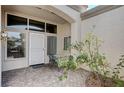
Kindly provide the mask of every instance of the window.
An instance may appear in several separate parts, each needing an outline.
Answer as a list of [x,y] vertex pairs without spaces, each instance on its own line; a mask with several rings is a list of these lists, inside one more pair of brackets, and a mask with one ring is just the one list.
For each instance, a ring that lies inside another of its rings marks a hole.
[[29,22],[29,30],[37,31],[41,32],[45,32],[45,23],[33,20],[30,19]]
[[57,32],[57,26],[52,24],[48,24],[47,22],[46,27],[46,32],[56,34]]
[[55,55],[57,50],[57,37],[53,36],[47,36],[47,55]]
[[7,17],[7,26],[10,27],[18,29],[27,29],[27,19],[25,18],[12,15],[8,14]]
[[70,36],[68,37],[64,37],[64,50],[68,50],[69,46],[70,48],[71,42],[71,37]]
[[16,32],[8,32],[7,43],[7,57],[10,58],[20,58],[25,57],[25,37],[24,33]]

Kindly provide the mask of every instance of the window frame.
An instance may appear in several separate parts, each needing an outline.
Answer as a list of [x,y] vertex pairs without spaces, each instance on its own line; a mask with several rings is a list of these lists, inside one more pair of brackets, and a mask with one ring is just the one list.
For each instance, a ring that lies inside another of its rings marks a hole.
[[[38,32],[42,32],[42,33],[46,32],[46,26],[45,28],[46,23],[42,21],[34,20],[36,19],[30,19],[29,17],[28,28],[30,31]],[[30,20],[35,21],[41,23],[45,24],[44,25],[44,31],[40,30],[34,30],[30,29]]]
[[27,36],[26,32],[22,31],[17,30],[19,31],[17,31],[13,30],[7,30],[6,34],[8,32],[19,32],[24,34],[25,35],[25,39],[24,37],[25,41],[24,50],[25,48],[24,55],[26,56],[19,58],[15,58],[11,59],[7,57],[7,42],[6,40],[5,47],[5,60],[7,61],[11,61],[22,60],[27,58],[27,43],[26,45],[27,40]]
[[[51,23],[47,23],[46,21],[46,33],[55,34],[57,34],[57,25]],[[47,24],[50,25],[56,26],[56,32],[55,33],[47,32]]]
[[70,45],[71,45],[71,36],[67,36],[65,37],[64,38],[64,43],[63,50],[67,51],[68,50]]
[[[6,12],[5,15],[5,28],[10,29],[23,30],[28,30],[29,29],[28,26],[28,21],[29,19],[23,16],[17,14],[11,13]],[[8,24],[8,15],[10,15],[20,17],[26,19],[27,23],[26,21],[26,25],[27,29],[21,29],[14,27],[9,27]]]
[[[56,35],[57,35],[58,30],[57,32],[58,29],[58,24],[53,22],[42,20],[44,19],[40,20],[39,18],[36,18],[32,16],[29,17],[26,15],[13,12],[5,12],[4,26],[4,30],[21,30],[19,31],[23,30],[28,31],[26,30],[35,32],[39,32],[41,31],[37,31],[29,30],[29,20],[32,20],[41,22],[45,23],[45,29],[44,27],[45,31],[41,33],[51,34]],[[7,27],[7,19],[8,21],[7,16],[8,14],[19,17],[22,17],[27,19],[27,29],[19,29]],[[56,33],[51,33],[47,32],[47,24],[55,25],[56,27]]]

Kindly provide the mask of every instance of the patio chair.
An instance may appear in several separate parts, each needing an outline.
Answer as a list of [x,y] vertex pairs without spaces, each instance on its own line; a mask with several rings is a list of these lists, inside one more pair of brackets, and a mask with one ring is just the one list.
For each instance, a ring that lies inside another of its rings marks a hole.
[[57,55],[49,55],[49,59],[50,65],[58,67],[57,66],[57,58],[58,60]]

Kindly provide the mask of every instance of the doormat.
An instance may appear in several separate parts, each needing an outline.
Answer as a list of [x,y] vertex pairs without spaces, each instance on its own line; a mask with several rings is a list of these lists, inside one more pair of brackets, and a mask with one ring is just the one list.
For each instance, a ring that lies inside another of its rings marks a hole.
[[44,64],[35,64],[37,65],[32,65],[30,66],[34,69],[42,67],[44,67]]

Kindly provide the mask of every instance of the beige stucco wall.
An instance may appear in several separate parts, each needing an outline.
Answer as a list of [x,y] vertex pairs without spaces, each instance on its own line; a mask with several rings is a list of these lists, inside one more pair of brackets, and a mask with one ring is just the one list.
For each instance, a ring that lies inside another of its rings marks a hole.
[[[81,39],[83,39],[86,32],[93,31],[93,26],[95,26],[94,31],[94,32],[98,37],[104,41],[104,42],[102,46],[102,52],[105,53],[106,56],[111,66],[115,66],[119,61],[118,60],[120,55],[123,54],[124,54],[124,7],[120,7],[120,8],[115,9],[107,12],[90,18],[85,20],[82,20],[82,25],[81,23],[82,28],[81,33]],[[124,72],[124,69],[123,70]],[[124,76],[124,73],[123,74]]]
[[65,23],[65,24],[58,25],[57,39],[57,54],[61,56],[62,55],[63,56],[70,55],[70,51],[66,50],[64,50],[64,37],[72,36],[71,35],[71,25],[69,23]]
[[[80,13],[73,9],[67,6],[59,5],[54,5],[53,7],[55,8],[54,11],[56,14],[63,18],[67,20],[71,25],[70,30],[71,28],[71,42],[72,44],[76,42],[76,41],[80,41],[81,37],[81,22]],[[76,51],[72,49],[71,50],[71,55],[78,54],[77,51]],[[82,8],[82,12],[86,10],[86,8]]]

